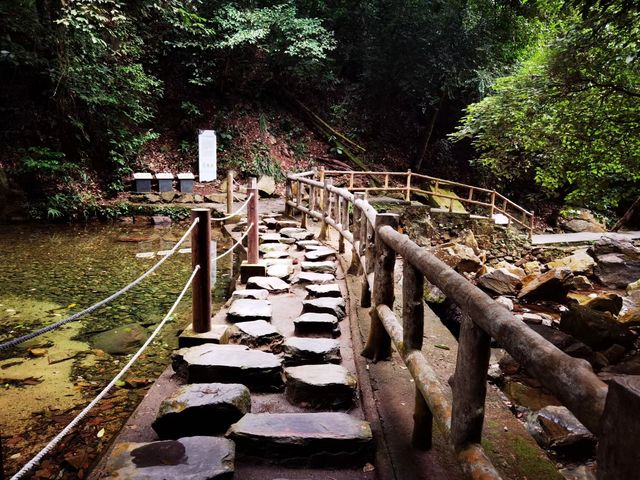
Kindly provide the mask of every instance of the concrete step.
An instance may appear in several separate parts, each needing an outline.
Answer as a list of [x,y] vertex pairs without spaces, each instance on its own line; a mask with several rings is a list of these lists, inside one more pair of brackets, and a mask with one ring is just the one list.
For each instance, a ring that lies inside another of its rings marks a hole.
[[250,393],[246,386],[238,384],[210,383],[183,385],[164,400],[161,405],[156,419],[153,423],[152,427],[160,439],[176,439],[184,437],[204,435],[209,436],[224,433],[234,423],[251,410],[251,400]]
[[246,289],[264,289],[268,291],[272,294],[287,293],[289,290],[290,285],[282,279],[275,277],[265,277],[255,276],[249,278],[246,283]]
[[272,304],[267,300],[262,300],[248,299],[237,299],[232,302],[227,313],[227,320],[232,323],[246,321],[261,320],[270,321],[272,316]]
[[342,297],[342,293],[338,284],[324,284],[318,285],[312,284],[305,287],[307,291],[309,297],[314,298],[333,297],[335,298]]
[[310,364],[337,363],[341,362],[340,343],[338,340],[322,338],[288,337],[283,344],[283,355],[285,364],[290,366]]
[[333,412],[312,413],[248,414],[228,429],[227,437],[235,442],[239,452],[265,461],[289,465],[333,467],[361,466],[372,458],[372,436],[369,423],[355,418],[345,413]]
[[273,354],[257,350],[252,350],[245,346],[239,345],[225,345],[208,344],[189,348],[176,350],[172,357],[172,368],[189,383],[240,383],[246,385],[251,391],[277,391],[283,388],[282,370],[282,359]]
[[315,299],[305,300],[302,302],[303,306],[303,313],[314,313],[329,314],[334,316],[341,320],[346,316],[346,305],[343,298],[338,298],[324,297]]
[[107,476],[111,478],[147,480],[185,479],[194,480],[228,480],[234,478],[235,446],[233,442],[224,438],[204,436],[195,436],[173,440],[169,440],[144,443],[124,443],[116,444],[105,468]]
[[300,272],[292,278],[292,283],[309,284],[323,284],[330,283],[335,281],[335,275],[328,273],[304,272]]
[[284,338],[270,323],[263,320],[255,320],[257,321],[240,322],[228,327],[220,340],[220,344],[231,344],[244,345],[256,349],[277,353],[282,349],[282,345]]
[[336,337],[340,335],[339,321],[337,317],[334,315],[323,313],[305,313],[294,319],[294,329],[296,335],[318,335]]
[[336,270],[336,265],[334,261],[303,261],[300,263],[301,269],[304,273],[305,272],[326,273],[335,274]]
[[346,369],[340,365],[328,364],[319,364],[315,365],[306,365],[289,367],[284,370],[286,382],[285,387],[285,395],[290,404],[317,409],[342,409],[350,407],[353,402],[357,381],[355,377]]

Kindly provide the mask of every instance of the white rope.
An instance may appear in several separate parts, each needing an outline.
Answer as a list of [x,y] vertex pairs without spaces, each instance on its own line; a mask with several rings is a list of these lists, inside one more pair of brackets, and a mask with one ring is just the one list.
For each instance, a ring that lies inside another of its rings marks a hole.
[[211,221],[224,221],[230,219],[234,217],[242,210],[246,207],[253,196],[253,193],[249,195],[249,196],[243,204],[234,212],[227,216],[223,217],[213,217],[212,216]]
[[173,313],[175,309],[184,296],[200,267],[197,264],[181,292],[174,303],[165,316],[147,340],[123,368],[99,394],[54,438],[19,471],[13,476],[11,480],[17,480],[21,478],[37,465],[47,453],[51,451],[88,413],[109,391],[122,377],[139,357],[146,348],[154,339]]
[[247,229],[241,238],[231,247],[228,250],[216,257],[214,261],[217,261],[224,257],[234,250],[246,237],[249,233],[254,225],[253,222]]
[[154,272],[171,256],[177,251],[179,247],[188,237],[191,232],[199,222],[199,218],[195,218],[190,227],[172,249],[160,260],[148,270],[135,280],[110,296],[83,310],[67,318],[25,335],[0,344],[0,351],[7,349],[36,337],[53,330],[65,324],[78,319],[96,310],[102,306],[114,300],[130,290]]

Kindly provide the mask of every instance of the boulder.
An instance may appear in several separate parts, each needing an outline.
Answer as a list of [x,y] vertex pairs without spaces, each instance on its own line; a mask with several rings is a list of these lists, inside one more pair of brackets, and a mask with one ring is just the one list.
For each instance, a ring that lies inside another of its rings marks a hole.
[[606,227],[596,219],[592,212],[587,209],[580,208],[578,209],[565,209],[562,213],[562,217],[559,222],[561,227],[566,231],[577,233],[584,232],[606,232]]
[[529,275],[538,275],[542,273],[542,265],[537,261],[531,261],[523,264],[522,267],[526,274]]
[[633,307],[628,309],[622,314],[618,318],[618,322],[630,325],[640,325],[640,307]]
[[564,267],[569,268],[573,274],[583,274],[589,276],[593,274],[593,271],[596,264],[595,260],[587,253],[587,249],[581,249],[575,251],[573,254],[548,263],[549,269]]
[[623,298],[614,293],[604,293],[594,297],[590,297],[582,304],[591,309],[603,312],[607,311],[617,316],[623,306]]
[[572,282],[572,288],[578,290],[589,290],[593,289],[593,285],[587,277],[583,275],[574,275]]
[[251,410],[251,399],[249,390],[244,385],[236,384],[212,383],[182,385],[162,402],[158,415],[152,426],[160,439],[177,439],[183,437],[202,435],[214,435],[223,433],[234,423]]
[[613,315],[609,312],[601,312],[581,305],[571,304],[568,310],[562,313],[560,325],[560,329],[580,340],[595,350],[604,350],[616,343],[624,346],[628,348],[632,346],[636,337],[624,326],[617,322]]
[[591,248],[590,252],[596,260],[595,275],[599,281],[607,287],[616,288],[623,288],[627,287],[629,283],[636,281],[640,276],[640,249],[623,237],[615,234],[609,234],[600,238]]
[[257,184],[257,188],[259,193],[261,197],[268,197],[273,196],[276,190],[276,185],[275,180],[272,176],[262,175],[258,179]]
[[479,277],[478,281],[478,285],[483,288],[490,290],[500,295],[512,294],[513,295],[517,293],[522,284],[521,278],[507,270],[506,268],[497,268],[499,269],[488,268],[486,273]]
[[626,288],[626,291],[628,295],[632,295],[632,293],[636,291],[640,291],[640,279],[637,280],[628,284]]
[[149,335],[148,330],[139,324],[136,323],[114,328],[98,334],[92,337],[91,342],[93,347],[113,355],[121,355],[133,353],[145,342]]
[[593,353],[592,349],[571,335],[557,329],[540,324],[529,324],[529,327],[548,341],[561,350],[576,358],[590,359]]
[[474,273],[479,270],[483,263],[481,259],[477,256],[472,248],[462,244],[454,243],[453,244],[441,245],[433,251],[434,255],[452,268],[461,273],[465,272]]
[[514,265],[504,260],[499,262],[495,266],[495,268],[500,269],[505,269],[510,273],[520,278],[520,279],[524,279],[527,274],[523,268]]
[[220,340],[220,344],[236,344],[245,345],[249,347],[278,353],[284,338],[270,323],[263,320],[254,320],[256,321],[240,322],[236,323],[228,327]]
[[592,455],[597,440],[593,434],[564,406],[548,406],[540,410],[527,420],[527,427],[529,431],[542,446],[566,453],[568,449],[574,454],[582,454],[578,456],[588,457]]
[[169,192],[161,192],[160,195],[162,201],[166,203],[172,203],[176,196],[176,192],[171,191]]
[[527,282],[525,282],[517,298],[522,298],[528,300],[541,300],[562,301],[566,296],[570,288],[573,275],[568,268],[554,268],[545,273],[535,277]]
[[514,307],[514,302],[510,298],[502,296],[495,298],[496,302],[505,308],[509,311],[513,311]]

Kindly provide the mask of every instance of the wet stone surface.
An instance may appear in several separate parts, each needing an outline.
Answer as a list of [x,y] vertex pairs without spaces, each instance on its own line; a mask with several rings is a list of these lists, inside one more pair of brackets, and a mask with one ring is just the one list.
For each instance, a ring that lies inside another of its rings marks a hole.
[[238,344],[273,352],[279,351],[284,338],[270,323],[263,320],[256,320],[258,321],[240,322],[228,327],[220,342],[222,344]]
[[308,285],[305,287],[308,293],[309,297],[315,298],[324,297],[343,297],[338,284],[325,284],[323,285]]
[[339,324],[338,318],[334,315],[323,313],[305,313],[294,319],[295,334],[300,335],[312,335],[316,334],[321,335],[327,335],[335,337],[340,335]]
[[321,298],[303,301],[303,313],[314,313],[329,314],[334,316],[341,320],[345,317],[346,313],[345,308],[345,302],[343,298],[332,298],[327,297]]
[[156,419],[152,426],[160,439],[176,439],[184,437],[203,435],[213,435],[224,433],[230,425],[234,423],[251,410],[251,403],[250,392],[244,385],[236,384],[210,383],[184,385],[180,387],[162,402]]
[[230,428],[226,436],[235,441],[239,451],[268,461],[292,465],[309,466],[361,466],[371,458],[372,450],[372,434],[368,422],[357,419],[345,413],[333,412],[314,413],[248,414]]
[[144,443],[122,443],[115,446],[113,453],[106,468],[113,478],[155,480],[165,480],[170,478],[196,480],[225,480],[232,479],[234,473],[235,447],[233,442],[223,438],[199,436],[173,440]]
[[246,289],[264,289],[268,291],[273,294],[286,293],[289,289],[289,284],[281,279],[276,277],[262,277],[257,276],[249,278],[246,284]]
[[283,345],[283,349],[284,361],[286,365],[299,365],[329,363],[338,363],[341,361],[340,344],[338,340],[323,338],[313,338],[291,337],[286,339]]
[[288,401],[295,405],[319,409],[338,409],[347,408],[352,404],[357,382],[355,377],[346,369],[340,365],[328,364],[321,364],[317,365],[306,365],[290,367],[285,369],[285,376],[286,380],[285,393]]
[[172,364],[174,371],[184,378],[189,383],[242,383],[252,390],[261,391],[276,391],[281,389],[283,385],[282,375],[282,361],[277,355],[257,350],[250,350],[247,346],[237,345],[218,345],[212,344],[177,350],[173,355]]
[[311,284],[323,284],[333,282],[335,281],[335,275],[328,273],[302,272],[299,272],[292,280],[292,283]]
[[334,274],[336,270],[336,264],[332,261],[304,261],[300,264],[303,272],[327,273]]
[[242,299],[238,299],[233,301],[227,313],[227,320],[231,322],[237,322],[253,320],[264,320],[271,321],[272,309],[271,302],[266,300]]

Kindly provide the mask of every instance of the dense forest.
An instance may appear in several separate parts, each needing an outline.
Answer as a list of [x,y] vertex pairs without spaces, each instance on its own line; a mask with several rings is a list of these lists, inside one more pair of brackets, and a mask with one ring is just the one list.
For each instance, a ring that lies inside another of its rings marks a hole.
[[[529,206],[545,201],[560,205],[585,206],[613,216],[625,210],[640,193],[640,8],[634,0],[438,0],[300,1],[154,0],[2,0],[0,7],[0,167],[30,195],[33,216],[72,216],[125,189],[124,179],[155,152],[167,153],[179,165],[191,165],[195,158],[194,139],[197,128],[214,127],[219,133],[222,169],[232,167],[248,173],[279,172],[277,162],[255,144],[250,156],[233,152],[240,134],[226,120],[250,115],[288,137],[295,155],[313,162],[298,126],[281,114],[289,98],[301,99],[334,127],[368,148],[362,159],[369,165],[417,170],[501,189]],[[338,158],[344,153],[334,147],[329,153]]]

